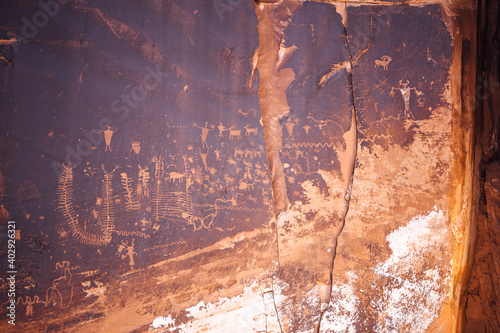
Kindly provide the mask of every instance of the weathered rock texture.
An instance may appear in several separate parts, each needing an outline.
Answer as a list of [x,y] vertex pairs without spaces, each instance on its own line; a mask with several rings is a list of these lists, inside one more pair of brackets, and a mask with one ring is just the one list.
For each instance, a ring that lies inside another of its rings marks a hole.
[[[16,224],[16,327],[1,320],[0,330],[88,332],[451,332],[484,328],[493,332],[497,328],[498,258],[498,195],[497,178],[498,130],[497,98],[475,113],[476,71],[476,7],[467,1],[344,2],[284,0],[280,1],[75,1],[49,2],[8,1],[0,14],[0,84],[2,161],[0,165],[1,231],[6,235],[8,219]],[[6,317],[9,285],[4,272],[0,298],[2,316]],[[481,198],[481,161],[487,162],[484,194]],[[7,246],[1,247],[2,260],[7,265]],[[485,209],[477,212],[482,197]],[[487,82],[498,82],[498,73]]]
[[500,46],[498,21],[499,13],[498,1],[480,1],[478,7],[478,51],[476,95],[476,102],[474,108],[478,118],[476,139],[480,147],[477,152],[481,157],[481,172],[480,205],[478,209],[477,238],[470,284],[468,289],[465,315],[466,319],[464,326],[466,332],[495,332],[500,331],[500,247],[500,222],[499,218],[500,196],[500,183],[499,148],[500,112],[499,59]]

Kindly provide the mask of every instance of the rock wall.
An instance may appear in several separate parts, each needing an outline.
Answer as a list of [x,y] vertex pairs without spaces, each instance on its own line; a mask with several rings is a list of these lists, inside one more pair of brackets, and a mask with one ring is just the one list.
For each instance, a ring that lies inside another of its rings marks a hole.
[[[474,104],[476,80],[476,9],[466,1],[381,2],[277,1],[124,1],[99,2],[51,0],[38,2],[8,1],[2,14],[0,100],[7,112],[2,112],[0,183],[2,233],[15,247],[15,260],[10,265],[7,241],[0,251],[3,262],[1,296],[2,329],[23,331],[110,332],[388,332],[454,332],[483,323],[492,312],[472,311],[472,305],[491,295],[480,277],[485,268],[472,268],[477,226],[486,221],[473,210],[479,204],[480,165]],[[485,202],[496,202],[491,175]],[[10,299],[15,306],[15,327],[8,322]],[[494,214],[495,204],[489,204],[488,217]]]
[[500,42],[497,36],[499,32],[498,23],[499,6],[497,2],[481,1],[478,6],[478,52],[476,96],[475,110],[479,116],[477,137],[476,139],[480,146],[481,160],[481,176],[480,200],[478,210],[477,241],[474,253],[474,258],[471,279],[467,294],[465,332],[479,331],[486,332],[495,332],[500,330],[500,308],[498,303],[500,286],[499,278],[500,274],[499,248],[500,238],[500,223],[498,219],[499,195],[499,145],[498,132],[500,128],[500,109],[498,108],[500,96],[498,75]]

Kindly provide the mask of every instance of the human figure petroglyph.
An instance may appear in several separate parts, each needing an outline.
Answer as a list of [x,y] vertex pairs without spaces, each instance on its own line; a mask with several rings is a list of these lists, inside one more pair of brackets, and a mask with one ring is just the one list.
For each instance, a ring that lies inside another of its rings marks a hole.
[[138,179],[139,177],[139,179],[136,186],[136,192],[139,198],[145,197],[149,197],[149,190],[148,183],[150,179],[149,167],[142,168],[141,165],[138,165],[139,169]]
[[246,180],[253,181],[252,174],[250,171],[250,168],[252,164],[247,162],[244,162],[245,166],[245,172],[243,176],[243,179]]
[[142,218],[140,221],[144,231],[144,229],[147,229],[151,227],[151,221],[146,219],[147,218]]
[[203,166],[204,164],[205,171],[208,171],[207,158],[208,152],[208,148],[207,150],[204,154],[201,149],[202,148],[199,148],[199,152],[202,160]]
[[127,240],[123,240],[119,246],[116,254],[122,258],[122,259],[129,258],[129,265],[132,269],[135,265],[135,262],[133,256],[138,254],[134,251],[134,243],[135,239],[133,239],[131,245],[128,245],[128,241]]
[[67,236],[67,233],[65,229],[63,228],[59,228],[58,231],[57,231],[61,239],[62,238],[63,238]]
[[306,125],[302,127],[304,129],[306,133],[307,136],[309,132],[309,130],[311,127],[307,125]]
[[223,137],[223,133],[224,131],[228,131],[229,129],[230,128],[226,128],[222,125],[221,121],[217,127],[219,130],[219,135],[217,136],[222,137]]
[[400,91],[404,100],[405,105],[404,116],[410,118],[415,119],[413,115],[410,110],[409,106],[410,102],[411,90],[415,90],[416,96],[420,96],[424,93],[414,88],[416,87],[410,88],[409,86],[409,82],[408,80],[402,81],[404,80],[400,80],[399,83],[399,87],[392,87],[390,93],[389,93],[391,97],[394,97],[394,91],[395,89]]
[[293,134],[293,130],[297,122],[292,120],[290,117],[287,122],[286,121],[285,126],[287,130],[289,137],[290,140],[293,140],[294,138]]
[[207,142],[206,142],[208,135],[209,131],[213,131],[214,127],[213,124],[211,128],[208,127],[208,122],[206,122],[204,127],[199,126],[195,124],[193,124],[193,126],[201,129],[202,131],[202,148],[208,148]]
[[98,131],[104,133],[105,143],[106,144],[105,153],[109,148],[109,151],[112,151],[110,146],[112,137],[113,135],[117,130],[118,129],[112,130],[110,125],[107,125],[107,129]]
[[216,156],[216,160],[219,161],[221,161],[220,156],[220,152],[217,148],[214,152]]

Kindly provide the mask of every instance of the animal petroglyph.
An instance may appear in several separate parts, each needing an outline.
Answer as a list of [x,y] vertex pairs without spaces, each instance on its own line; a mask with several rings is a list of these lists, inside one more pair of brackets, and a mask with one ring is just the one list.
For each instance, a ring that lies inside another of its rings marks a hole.
[[245,190],[243,191],[248,190],[253,191],[254,185],[252,183],[248,183],[243,181],[242,183],[241,181],[238,188],[241,190]]
[[245,125],[244,127],[246,131],[245,136],[250,136],[248,135],[253,134],[253,136],[256,136],[258,131],[258,128],[251,128],[247,127],[250,125]]
[[245,151],[237,149],[235,149],[234,157],[236,158],[241,157],[239,158],[243,158],[245,154]]
[[181,182],[185,179],[185,175],[181,173],[175,172],[171,172],[169,173],[168,174],[168,180],[173,182],[175,183],[177,181]]
[[241,129],[237,130],[232,130],[233,126],[231,126],[230,129],[230,134],[229,139],[234,139],[232,138],[237,137],[239,139],[241,139]]
[[393,60],[392,59],[390,56],[385,55],[379,60],[377,59],[374,61],[375,63],[374,67],[376,68],[381,67],[385,70],[389,69],[388,68],[389,63]]

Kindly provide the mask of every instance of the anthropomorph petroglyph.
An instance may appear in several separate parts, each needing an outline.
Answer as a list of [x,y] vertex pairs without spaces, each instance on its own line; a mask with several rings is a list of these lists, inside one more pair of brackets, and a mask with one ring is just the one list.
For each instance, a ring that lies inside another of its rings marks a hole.
[[202,152],[201,148],[200,147],[199,152],[202,160],[203,166],[204,164],[205,171],[208,171],[209,168],[208,167],[207,162],[208,148],[206,152]]
[[311,127],[307,125],[306,125],[302,127],[305,131],[307,136],[309,134],[309,130]]
[[126,240],[122,241],[121,245],[118,246],[118,249],[116,254],[120,256],[124,260],[127,256],[129,259],[129,265],[132,269],[135,265],[135,264],[133,256],[138,254],[134,251],[134,242],[135,240],[133,238],[131,245],[128,245],[128,241]]
[[217,148],[214,152],[216,156],[216,160],[218,161],[222,160],[220,158],[220,152]]
[[401,93],[404,100],[405,105],[404,116],[413,119],[415,119],[409,108],[410,102],[411,90],[415,90],[416,96],[420,96],[424,93],[414,88],[416,87],[410,88],[409,86],[409,82],[408,80],[402,81],[404,80],[400,80],[399,83],[399,87],[392,87],[390,93],[389,93],[391,97],[394,97],[394,90],[400,90]]
[[293,140],[294,138],[293,134],[293,130],[297,122],[292,120],[290,117],[287,122],[286,121],[285,126],[287,130],[289,136],[288,136],[290,140]]
[[219,135],[217,136],[222,137],[223,137],[223,133],[224,131],[228,131],[229,129],[230,128],[225,128],[220,121],[219,124],[217,127],[219,130]]
[[138,165],[139,169],[138,180],[136,188],[136,192],[139,198],[148,197],[149,197],[149,190],[148,183],[150,179],[150,174],[148,170],[149,169],[148,167],[142,168],[141,165]]
[[211,128],[208,128],[208,122],[206,122],[204,127],[199,126],[195,124],[192,125],[195,127],[197,127],[201,129],[202,131],[202,135],[201,133],[202,139],[202,147],[205,148],[205,147],[208,148],[207,142],[206,142],[208,135],[209,131],[212,131],[214,127],[212,124]]
[[112,151],[110,146],[112,137],[115,131],[116,133],[117,129],[113,130],[111,130],[111,126],[109,125],[107,125],[107,129],[105,130],[101,130],[98,132],[103,132],[104,134],[105,142],[106,146],[105,150],[106,152],[109,148],[109,151]]
[[138,140],[132,140],[131,146],[133,151],[134,151],[135,154],[139,154],[140,152],[141,146],[141,142]]

